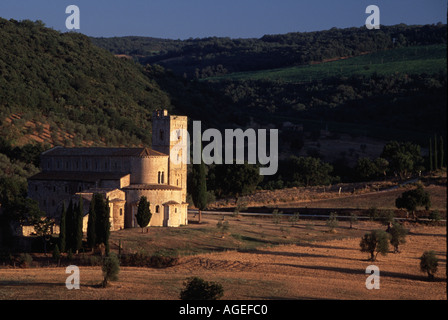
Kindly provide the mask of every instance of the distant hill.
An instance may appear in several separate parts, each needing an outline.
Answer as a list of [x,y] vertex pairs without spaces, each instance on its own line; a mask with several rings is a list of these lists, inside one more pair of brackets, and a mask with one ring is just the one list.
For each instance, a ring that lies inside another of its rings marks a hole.
[[0,18],[0,130],[2,138],[13,144],[19,145],[35,141],[52,145],[59,144],[71,146],[76,145],[138,145],[150,143],[150,114],[156,108],[172,108],[169,97],[158,85],[145,74],[142,66],[128,59],[116,57],[111,53],[92,44],[88,37],[78,33],[61,33],[45,27],[42,22],[6,20]]
[[447,29],[445,24],[429,25],[418,25],[410,26],[401,24],[393,26],[383,26],[378,30],[369,30],[365,27],[340,29],[335,27],[329,30],[310,32],[298,32],[276,35],[266,35],[258,39],[237,39],[213,37],[200,39],[176,40],[161,39],[145,37],[92,38],[93,43],[110,51],[115,54],[124,54],[132,56],[142,64],[158,64],[170,70],[179,75],[189,78],[203,78],[239,72],[264,70],[306,65],[314,62],[318,62],[345,57],[352,57],[384,50],[403,47],[446,43],[447,35]]
[[239,72],[205,79],[210,80],[267,80],[297,83],[303,82],[318,81],[333,77],[349,77],[354,75],[369,76],[374,74],[383,75],[389,75],[398,73],[411,74],[432,74],[446,69],[447,63],[447,48],[446,44],[433,44],[435,45],[410,46],[363,54],[355,57],[344,57],[307,65],[257,71]]
[[[165,72],[158,72],[155,78],[164,90],[169,93],[174,103],[193,118],[208,122],[216,127],[251,126],[273,126],[281,129],[286,121],[303,127],[305,132],[315,135],[326,127],[332,132],[366,136],[384,140],[396,139],[413,141],[425,145],[432,134],[446,134],[446,51],[447,29],[445,24],[409,26],[401,24],[393,26],[383,26],[378,30],[369,30],[364,27],[270,35],[266,35],[258,39],[205,38],[201,39],[173,40],[142,37],[92,38],[92,42],[116,54],[125,54],[144,65],[161,66],[173,72],[171,77]],[[285,131],[281,137],[282,143],[300,146],[302,137],[298,134],[292,135]],[[184,84],[180,86],[175,76],[182,78]],[[190,80],[199,79],[198,84]]]

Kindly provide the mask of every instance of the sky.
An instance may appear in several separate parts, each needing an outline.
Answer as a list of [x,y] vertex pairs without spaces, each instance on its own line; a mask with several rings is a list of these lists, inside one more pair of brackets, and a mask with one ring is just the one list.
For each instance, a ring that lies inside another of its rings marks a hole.
[[296,0],[142,0],[0,0],[0,17],[7,19],[24,20],[42,20],[47,26],[62,32],[67,32],[65,21],[69,15],[65,13],[67,5],[77,5],[80,10],[80,28],[78,32],[95,37],[132,36],[145,36],[172,39],[202,38],[206,37],[259,38],[266,34],[281,34],[291,32],[303,32],[325,30],[332,28],[360,27],[364,25],[369,14],[365,13],[367,6],[376,4],[380,10],[380,25],[411,24],[420,24],[447,23],[447,0]]

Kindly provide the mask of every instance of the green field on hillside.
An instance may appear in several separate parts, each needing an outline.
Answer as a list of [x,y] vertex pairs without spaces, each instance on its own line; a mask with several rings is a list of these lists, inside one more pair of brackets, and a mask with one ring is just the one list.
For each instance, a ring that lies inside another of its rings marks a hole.
[[360,75],[369,76],[375,73],[382,75],[388,75],[396,73],[419,74],[424,73],[431,74],[446,69],[447,59],[446,49],[446,44],[438,44],[434,45],[406,47],[372,53],[350,58],[310,65],[258,71],[254,72],[244,72],[229,74],[224,76],[207,78],[210,80],[267,80],[291,82],[300,82],[320,80],[332,77],[348,77],[355,74]]

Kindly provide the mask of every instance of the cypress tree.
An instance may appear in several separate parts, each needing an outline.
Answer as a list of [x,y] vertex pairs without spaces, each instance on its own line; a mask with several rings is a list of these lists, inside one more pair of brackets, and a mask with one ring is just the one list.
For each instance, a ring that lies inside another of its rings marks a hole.
[[143,233],[143,229],[148,225],[152,216],[152,214],[150,210],[150,204],[145,196],[142,196],[139,201],[137,213],[136,218],[137,218],[137,222],[142,229],[142,233]]
[[75,251],[78,252],[82,247],[82,240],[83,234],[82,230],[83,224],[83,201],[81,197],[80,198],[79,202],[76,208],[75,217],[76,221],[75,222],[74,239]]
[[444,137],[440,136],[440,141],[439,145],[440,151],[440,166],[441,168],[444,167],[444,160],[445,162],[444,155],[443,138]]
[[437,138],[438,137],[434,136],[434,169],[437,170],[438,168],[438,153],[437,142]]
[[95,223],[96,235],[96,244],[104,244],[106,247],[106,252],[107,250],[110,231],[109,210],[108,204],[108,200],[104,202],[104,198],[101,194],[97,194],[95,201],[95,209],[96,219]]
[[66,245],[66,251],[71,250],[71,252],[73,252],[74,244],[74,212],[73,203],[71,199],[70,201],[67,209],[66,216]]
[[201,221],[201,211],[207,208],[207,197],[208,199],[207,193],[206,178],[205,165],[201,158],[201,164],[193,164],[193,184],[192,199],[196,208],[198,209],[199,219],[199,224]]
[[105,206],[106,215],[105,218],[106,219],[104,223],[105,233],[105,243],[106,255],[109,256],[110,246],[109,247],[110,228],[110,214],[109,203],[109,199],[106,199]]
[[429,169],[431,173],[433,170],[433,159],[432,144],[432,140],[430,137],[429,142]]
[[59,242],[60,252],[65,252],[66,246],[66,213],[65,202],[63,202],[62,212],[61,214],[60,227]]
[[88,226],[87,229],[87,243],[89,247],[93,249],[97,243],[96,242],[96,229],[95,225],[96,221],[95,206],[95,202],[96,198],[93,194],[92,199],[89,208]]

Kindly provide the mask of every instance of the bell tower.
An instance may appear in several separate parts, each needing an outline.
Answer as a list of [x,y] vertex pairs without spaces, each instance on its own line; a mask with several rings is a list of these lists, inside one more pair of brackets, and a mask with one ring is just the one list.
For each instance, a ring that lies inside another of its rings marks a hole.
[[152,149],[166,154],[170,156],[168,164],[168,185],[174,186],[182,188],[182,198],[185,203],[186,201],[187,183],[187,163],[182,161],[182,156],[187,156],[181,154],[182,150],[178,150],[178,148],[174,148],[180,139],[184,139],[188,138],[183,136],[187,130],[188,120],[187,116],[169,115],[167,110],[157,110],[153,112],[152,119]]

